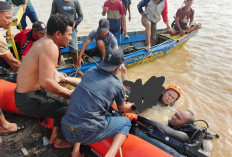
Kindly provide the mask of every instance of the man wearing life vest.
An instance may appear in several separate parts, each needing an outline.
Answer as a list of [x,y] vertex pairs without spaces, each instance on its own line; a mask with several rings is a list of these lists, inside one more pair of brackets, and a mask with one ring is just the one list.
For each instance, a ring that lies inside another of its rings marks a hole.
[[[11,53],[7,45],[6,40],[0,32],[0,69],[3,66],[3,62],[5,63],[7,63],[4,65],[11,65],[9,66],[15,70],[18,70],[20,63]],[[0,28],[8,28],[11,23],[13,15],[12,9],[10,5],[8,3],[1,1],[0,2]],[[3,133],[8,133],[15,132],[19,129],[16,123],[9,123],[5,118],[3,114],[1,108],[0,111],[0,135]]]
[[65,148],[73,146],[65,140],[58,138],[59,127],[62,116],[65,114],[68,104],[65,99],[69,99],[73,91],[63,87],[59,84],[54,76],[57,76],[56,68],[58,59],[60,54],[59,48],[67,46],[71,39],[72,32],[73,22],[68,18],[58,14],[50,17],[47,24],[47,35],[39,40],[35,43],[33,45],[24,58],[22,63],[18,71],[17,78],[17,85],[15,93],[15,101],[17,109],[24,114],[30,116],[48,117],[54,119],[54,128],[49,142],[57,148]]
[[19,50],[19,54],[21,57],[22,60],[25,55],[26,55],[31,47],[34,43],[35,42],[46,35],[47,30],[46,26],[43,22],[39,21],[35,22],[34,22],[32,26],[32,29],[27,29],[15,35],[14,40],[15,38],[16,45],[18,45]]

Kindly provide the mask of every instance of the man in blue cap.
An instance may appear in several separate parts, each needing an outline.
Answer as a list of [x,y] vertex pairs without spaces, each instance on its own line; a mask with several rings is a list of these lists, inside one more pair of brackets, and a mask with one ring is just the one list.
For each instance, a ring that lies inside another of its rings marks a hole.
[[83,77],[81,82],[76,88],[71,97],[70,103],[68,109],[68,110],[62,120],[61,127],[62,132],[65,138],[70,142],[75,143],[72,156],[78,156],[79,152],[80,143],[87,145],[101,141],[110,137],[114,136],[114,138],[110,148],[105,156],[115,156],[119,148],[123,143],[126,139],[130,129],[131,125],[130,121],[124,117],[116,117],[108,116],[107,112],[114,100],[117,105],[119,112],[128,111],[134,103],[124,102],[125,94],[125,90],[123,85],[120,79],[116,75],[122,68],[124,60],[124,56],[122,51],[118,49],[106,49],[106,53],[105,58],[102,63],[95,68],[91,68]]
[[96,42],[96,47],[91,50],[90,49],[88,53],[85,53],[89,56],[98,56],[102,58],[102,60],[104,60],[106,49],[106,48],[117,49],[119,48],[118,45],[117,41],[115,37],[109,30],[109,22],[107,19],[103,18],[104,19],[99,20],[99,26],[97,30],[95,30],[91,31],[83,45],[80,51],[78,58],[78,67],[80,67],[82,62],[83,62],[82,57],[87,47],[91,42],[93,40],[97,41]]

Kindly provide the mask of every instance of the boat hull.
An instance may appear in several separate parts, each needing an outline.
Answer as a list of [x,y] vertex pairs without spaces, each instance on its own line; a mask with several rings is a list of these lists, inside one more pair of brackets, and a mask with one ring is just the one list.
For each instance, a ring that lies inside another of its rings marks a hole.
[[[182,37],[178,35],[176,36],[170,36],[167,34],[159,34],[162,38],[166,38],[167,39],[163,42],[152,47],[151,48],[149,52],[148,53],[145,49],[141,49],[137,51],[127,54],[124,55],[125,62],[125,66],[128,68],[132,66],[133,66],[152,61],[170,53],[174,50],[184,45],[189,39],[193,37],[197,34],[198,30],[196,30]],[[74,77],[79,76],[83,73],[84,73],[89,69],[97,66],[101,61],[96,61],[92,63],[83,63],[80,69],[74,66],[70,66],[63,68],[58,69],[59,72],[62,72]],[[121,49],[123,49],[128,46],[132,45],[133,46],[141,46],[142,43],[144,43],[146,38],[145,35],[141,35],[141,31],[140,34],[133,37],[129,40],[123,38],[122,43]],[[94,48],[95,44],[96,43],[92,43],[89,48],[89,49]],[[83,45],[81,44],[78,46],[80,47]],[[81,73],[78,72],[82,71],[81,72]]]

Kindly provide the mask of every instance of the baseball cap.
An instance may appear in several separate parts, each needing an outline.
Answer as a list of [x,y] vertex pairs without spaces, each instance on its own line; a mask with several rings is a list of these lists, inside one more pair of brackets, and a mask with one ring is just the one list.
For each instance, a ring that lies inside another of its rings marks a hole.
[[42,22],[41,21],[37,21],[33,23],[32,28],[33,30],[38,31],[41,33],[47,33],[47,29],[46,25]]
[[119,65],[121,65],[124,61],[124,55],[122,50],[118,49],[113,49],[107,48],[106,50],[106,54],[104,60],[97,66],[100,68],[104,70],[109,72],[113,72],[116,68],[117,69]]
[[99,25],[98,30],[103,31],[104,31],[104,32],[108,30],[109,25],[109,21],[106,19],[104,18],[99,20]]

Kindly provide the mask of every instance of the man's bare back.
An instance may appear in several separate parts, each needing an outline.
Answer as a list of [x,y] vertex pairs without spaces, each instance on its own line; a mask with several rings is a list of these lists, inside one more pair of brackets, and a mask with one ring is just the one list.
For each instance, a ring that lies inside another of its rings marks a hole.
[[59,55],[59,48],[50,36],[47,36],[37,41],[31,48],[28,53],[25,57],[18,71],[16,92],[20,93],[24,93],[38,90],[45,89],[50,92],[57,95],[62,97],[67,98],[71,95],[71,91],[67,89],[62,87],[56,82],[54,78],[54,74],[56,67]]

